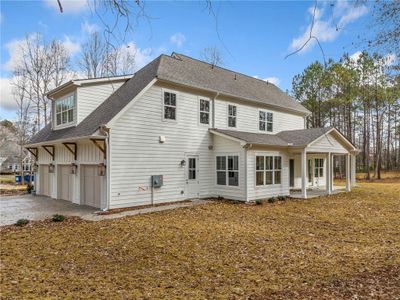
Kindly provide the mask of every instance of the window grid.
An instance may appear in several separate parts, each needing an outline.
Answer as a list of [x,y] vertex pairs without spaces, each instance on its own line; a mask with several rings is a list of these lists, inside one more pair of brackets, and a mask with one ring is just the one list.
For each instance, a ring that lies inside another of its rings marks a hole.
[[62,125],[66,124],[71,123],[74,121],[74,108],[75,106],[74,95],[71,95],[64,98],[58,100],[57,99],[55,103],[56,115],[56,125]]
[[168,92],[164,92],[164,97],[163,101],[164,107],[164,119],[169,120],[176,120],[176,94],[174,93]]
[[199,105],[200,107],[200,116],[199,116],[201,125],[202,124],[209,124],[210,114],[210,100],[200,99]]
[[238,156],[216,156],[216,167],[217,185],[239,186],[239,163]]
[[237,109],[238,108],[234,105],[228,105],[228,127],[231,127],[236,128]]
[[272,132],[273,130],[273,113],[263,111],[259,111],[259,130],[261,131],[265,131]]
[[256,156],[256,184],[257,186],[277,184],[281,184],[282,159],[281,156]]

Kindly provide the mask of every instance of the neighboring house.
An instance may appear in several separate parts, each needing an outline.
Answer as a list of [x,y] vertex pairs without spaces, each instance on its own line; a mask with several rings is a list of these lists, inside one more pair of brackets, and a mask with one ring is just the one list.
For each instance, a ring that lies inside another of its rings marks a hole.
[[118,77],[71,81],[49,93],[49,97],[53,99],[52,122],[31,139],[28,149],[37,156],[38,169],[37,194],[44,195],[104,209],[110,209],[183,200],[193,198],[222,197],[235,200],[250,201],[281,195],[289,195],[291,189],[301,189],[303,197],[307,197],[307,188],[318,188],[332,193],[332,155],[345,155],[347,159],[347,191],[355,181],[354,170],[356,149],[343,135],[333,128],[305,129],[305,118],[311,113],[273,84],[202,62],[184,55],[174,53],[170,56],[162,54],[131,77]]
[[[1,172],[6,173],[20,173],[21,171],[21,167],[20,160],[19,156],[14,155],[10,155],[2,162],[1,167]],[[32,168],[32,161],[30,155],[26,155],[23,160],[22,165],[24,172],[30,172]]]

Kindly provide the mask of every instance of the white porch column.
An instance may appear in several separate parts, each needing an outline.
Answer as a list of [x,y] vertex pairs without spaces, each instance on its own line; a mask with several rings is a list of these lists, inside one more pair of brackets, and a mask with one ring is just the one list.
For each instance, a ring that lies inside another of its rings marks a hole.
[[356,185],[356,156],[355,154],[351,154],[351,187],[355,187]]
[[330,151],[327,155],[326,170],[326,191],[328,195],[332,194],[332,162],[331,155]]
[[351,166],[350,158],[350,154],[347,154],[346,157],[346,191],[349,192],[351,191],[351,174],[350,170]]
[[302,196],[303,198],[307,198],[307,189],[306,191],[307,185],[307,165],[306,148],[304,148],[301,153],[301,173],[302,179],[301,183],[302,191]]

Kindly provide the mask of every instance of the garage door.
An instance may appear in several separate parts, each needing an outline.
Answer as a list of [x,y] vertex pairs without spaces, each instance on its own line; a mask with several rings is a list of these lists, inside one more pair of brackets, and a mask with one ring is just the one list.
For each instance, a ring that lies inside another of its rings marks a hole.
[[58,198],[63,200],[72,201],[73,191],[73,174],[71,174],[71,166],[69,165],[60,165],[59,168],[58,194]]
[[49,169],[49,165],[40,165],[39,170],[39,194],[42,195],[46,196],[50,196],[50,182]]
[[103,177],[98,175],[97,166],[91,166],[87,165],[81,167],[81,203],[90,206],[100,208],[101,206],[101,189]]

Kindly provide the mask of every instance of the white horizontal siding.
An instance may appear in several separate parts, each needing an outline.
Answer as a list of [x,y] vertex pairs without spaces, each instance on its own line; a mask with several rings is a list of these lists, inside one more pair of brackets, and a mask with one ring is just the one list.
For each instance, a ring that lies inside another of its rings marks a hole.
[[344,146],[330,133],[326,135],[325,135],[318,139],[307,148],[308,153],[309,152],[323,152],[342,153],[348,153],[348,152]]
[[[275,197],[281,195],[289,195],[289,157],[286,151],[281,151],[257,150],[249,150],[247,156],[247,172],[248,196],[248,200],[250,201],[258,199],[266,199],[271,197]],[[281,184],[260,186],[256,186],[255,160],[257,155],[268,156],[282,156],[282,163]]]
[[[182,91],[177,93],[177,121],[162,121],[162,86],[154,85],[141,98],[116,121],[110,132],[111,146],[111,161],[110,178],[111,193],[110,206],[112,208],[151,204],[151,187],[150,183],[151,175],[163,175],[164,185],[160,188],[154,189],[154,203],[177,201],[186,199],[185,191],[186,183],[186,167],[181,167],[180,162],[185,159],[185,155],[199,155],[199,167],[200,197],[208,197],[210,192],[209,187],[213,179],[210,169],[212,168],[212,150],[208,150],[211,142],[208,126],[200,125],[198,121],[198,99],[197,95]],[[165,136],[165,143],[159,143],[159,136]]]
[[[301,116],[270,109],[266,109],[251,105],[237,102],[237,103],[216,99],[215,102],[215,127],[221,129],[229,129],[242,131],[259,133],[259,110],[261,110],[273,113],[273,134],[287,130],[304,129],[304,118]],[[228,114],[228,104],[232,104],[237,106],[237,128],[231,128],[227,126]],[[270,134],[272,132],[264,132]]]
[[78,124],[84,119],[96,108],[121,86],[125,82],[115,82],[113,83],[106,83],[94,85],[78,87],[77,90],[77,122]]

